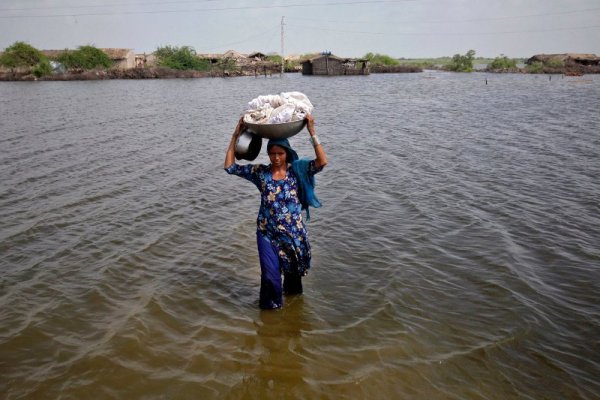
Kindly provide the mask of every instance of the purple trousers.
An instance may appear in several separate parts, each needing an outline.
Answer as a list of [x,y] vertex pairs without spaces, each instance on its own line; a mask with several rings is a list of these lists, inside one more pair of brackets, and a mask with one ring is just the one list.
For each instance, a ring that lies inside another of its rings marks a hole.
[[276,247],[265,237],[257,232],[257,243],[261,272],[261,285],[260,290],[259,305],[261,309],[275,309],[283,307],[283,293],[291,295],[296,294],[302,294],[302,287],[301,277],[299,274],[287,273],[284,272],[283,287],[282,286],[282,270]]

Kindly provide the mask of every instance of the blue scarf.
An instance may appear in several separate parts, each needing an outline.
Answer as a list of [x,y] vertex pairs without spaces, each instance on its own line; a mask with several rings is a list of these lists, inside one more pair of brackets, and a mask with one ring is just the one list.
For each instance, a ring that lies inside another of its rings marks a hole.
[[310,219],[309,206],[317,208],[321,207],[321,203],[316,196],[315,191],[316,181],[314,175],[309,175],[308,171],[310,161],[312,160],[306,158],[300,159],[295,150],[293,150],[287,139],[270,139],[267,145],[267,150],[276,145],[285,149],[287,154],[286,160],[291,163],[292,170],[296,176],[298,183],[298,196],[303,210],[306,210],[306,218],[308,222]]

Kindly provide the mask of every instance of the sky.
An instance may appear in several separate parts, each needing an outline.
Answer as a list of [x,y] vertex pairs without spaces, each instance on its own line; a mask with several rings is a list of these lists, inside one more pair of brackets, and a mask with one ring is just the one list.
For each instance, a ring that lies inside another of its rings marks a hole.
[[221,53],[231,49],[243,53],[259,52],[282,54],[287,56],[327,51],[342,57],[360,57],[369,52],[383,54],[398,58],[428,58],[463,54],[472,48],[479,57],[496,57],[502,55],[515,58],[527,57],[541,53],[592,53],[600,55],[600,0],[322,0],[178,0],[0,0],[0,51],[18,41],[23,41],[41,50],[75,48],[84,45],[92,45],[101,48],[129,48],[138,53],[149,53],[163,46],[191,46],[198,53]]

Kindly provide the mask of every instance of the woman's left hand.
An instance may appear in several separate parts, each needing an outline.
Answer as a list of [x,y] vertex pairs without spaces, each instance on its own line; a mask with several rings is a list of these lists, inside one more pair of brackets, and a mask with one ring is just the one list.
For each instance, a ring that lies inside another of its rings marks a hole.
[[307,124],[307,129],[311,138],[315,152],[316,157],[315,162],[317,167],[321,168],[327,165],[328,161],[327,162],[327,157],[324,149],[317,137],[314,122],[314,118],[310,114],[305,117]]
[[307,114],[305,118],[305,119],[307,123],[307,129],[310,135],[311,136],[312,136],[316,135],[315,131],[314,122],[314,118],[312,115],[308,114]]

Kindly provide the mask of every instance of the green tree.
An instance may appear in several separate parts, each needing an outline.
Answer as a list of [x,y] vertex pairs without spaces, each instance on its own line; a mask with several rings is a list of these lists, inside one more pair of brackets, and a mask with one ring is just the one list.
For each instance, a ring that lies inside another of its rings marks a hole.
[[279,55],[268,55],[270,56],[266,56],[266,60],[280,65],[282,62],[282,57]]
[[502,69],[513,69],[517,67],[517,61],[514,59],[510,59],[504,55],[500,55],[502,56],[497,57],[489,64],[488,68],[491,69],[495,70]]
[[32,71],[33,75],[39,78],[44,76],[51,75],[52,73],[52,68],[47,58],[46,60],[43,60],[35,66],[33,67]]
[[450,62],[446,67],[447,70],[458,72],[473,72],[473,62],[475,54],[475,50],[469,50],[465,55],[455,54]]
[[5,49],[4,53],[0,57],[0,64],[8,68],[13,69],[21,67],[27,67],[31,68],[44,61],[47,62],[47,58],[37,49],[26,43],[21,41],[17,41],[12,45]]
[[370,52],[366,54],[363,58],[368,60],[372,66],[373,65],[394,66],[401,64],[398,60],[391,57],[387,55],[379,54],[374,54]]
[[528,72],[533,73],[543,73],[544,69],[544,65],[542,62],[536,61],[526,66],[526,68]]
[[565,66],[565,62],[562,60],[558,58],[550,58],[545,62],[545,66],[549,67],[550,68],[562,68]]
[[231,58],[225,58],[218,61],[218,68],[222,70],[223,71],[232,71],[236,69],[237,65],[235,60]]
[[210,67],[210,61],[205,59],[198,58],[194,49],[188,46],[177,47],[173,46],[165,46],[163,47],[159,47],[154,53],[157,59],[157,65],[173,69],[182,70],[188,70],[207,71]]
[[294,65],[294,63],[293,63],[288,60],[283,60],[282,57],[279,55],[268,55],[270,56],[266,56],[265,60],[279,66],[281,65],[283,61],[284,67],[285,70],[289,70],[293,69]]
[[80,46],[76,51],[66,51],[57,57],[57,61],[59,61],[69,69],[76,69],[89,70],[97,68],[109,68],[114,64],[107,54],[101,50],[93,46],[88,45],[86,46]]

